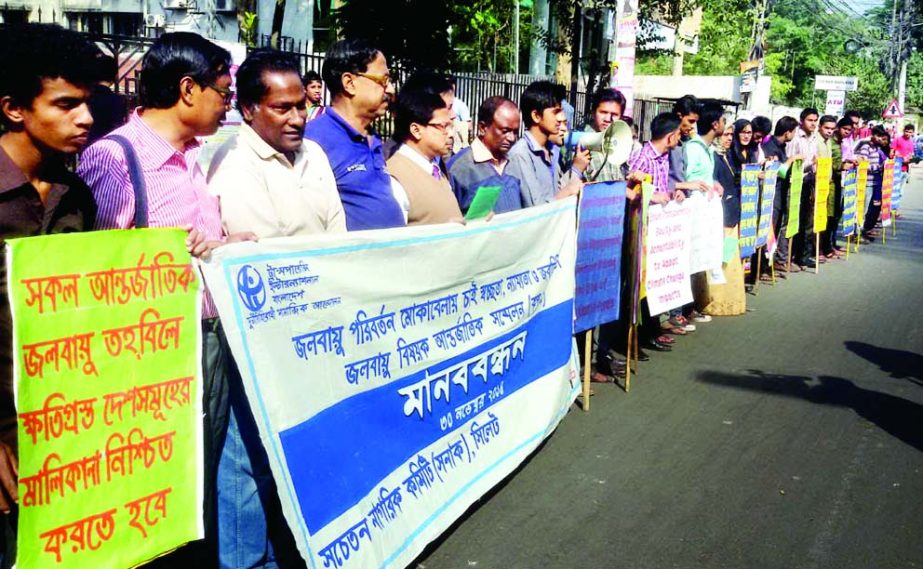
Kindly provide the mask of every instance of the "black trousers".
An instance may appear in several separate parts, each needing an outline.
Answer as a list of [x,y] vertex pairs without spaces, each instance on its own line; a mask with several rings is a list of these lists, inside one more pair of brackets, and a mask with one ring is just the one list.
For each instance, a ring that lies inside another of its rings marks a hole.
[[842,185],[840,176],[835,174],[833,182],[833,190],[834,194],[833,207],[828,213],[827,228],[823,233],[821,239],[822,251],[825,255],[833,253],[837,246],[837,235],[839,228],[839,224],[842,218],[843,209],[842,198]]
[[806,174],[803,182],[800,212],[799,232],[793,240],[793,259],[801,265],[807,264],[808,259],[813,258],[815,254],[814,211],[815,185],[815,176]]
[[788,186],[784,184],[777,184],[773,205],[773,230],[777,240],[775,257],[780,263],[785,263],[790,245],[789,240],[784,236],[788,221]]

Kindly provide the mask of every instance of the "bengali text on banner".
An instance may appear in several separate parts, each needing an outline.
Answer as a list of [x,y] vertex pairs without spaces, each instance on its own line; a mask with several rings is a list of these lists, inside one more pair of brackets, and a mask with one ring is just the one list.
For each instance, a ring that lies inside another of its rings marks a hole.
[[[863,160],[859,162],[857,170],[856,197],[856,224],[861,229],[864,224],[866,210],[868,206],[867,201],[867,194],[868,173],[869,161]],[[872,195],[869,190],[868,195]]]
[[856,230],[857,196],[857,189],[858,173],[857,168],[851,168],[842,174],[842,186],[843,208],[840,228],[843,236],[850,236],[854,234]]
[[518,466],[555,428],[579,391],[573,338],[576,238],[576,199],[572,198],[462,226],[446,225],[269,240],[231,245],[218,249],[202,268],[217,305],[268,455],[287,520],[310,569],[405,567],[473,503]]
[[740,236],[739,240],[740,246],[740,257],[749,258],[755,253],[757,237],[759,206],[759,189],[760,183],[759,176],[760,166],[756,164],[745,164],[742,169],[741,176],[741,214],[739,228]]
[[880,220],[883,228],[892,226],[892,199],[895,180],[895,161],[890,159],[885,162],[882,171],[882,190]]
[[93,232],[10,240],[6,246],[12,314],[18,425],[20,506],[17,567],[46,567],[132,567],[202,536],[202,440],[200,358],[199,282],[185,247],[185,231],[147,230]]
[[778,172],[780,165],[778,161],[774,161],[766,165],[760,198],[760,210],[756,241],[757,248],[767,245],[773,226],[773,220],[772,218]]

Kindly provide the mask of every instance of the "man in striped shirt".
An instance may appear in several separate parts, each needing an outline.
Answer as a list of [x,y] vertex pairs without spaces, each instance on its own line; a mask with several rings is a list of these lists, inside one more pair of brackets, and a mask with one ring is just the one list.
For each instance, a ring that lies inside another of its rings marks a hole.
[[[189,33],[167,33],[157,40],[144,57],[140,88],[141,104],[125,125],[89,147],[81,157],[78,173],[90,187],[98,204],[97,229],[134,228],[136,208],[145,208],[145,203],[136,203],[131,171],[139,172],[146,196],[147,225],[151,227],[177,227],[189,230],[187,243],[193,255],[202,256],[223,243],[254,238],[252,234],[223,235],[218,199],[207,192],[206,179],[197,161],[202,144],[195,138],[215,133],[231,102],[230,53],[198,35]],[[291,535],[271,538],[261,496],[276,496],[266,458],[213,302],[206,291],[203,313],[203,361],[206,456],[205,465],[205,546],[200,542],[163,559],[167,566],[201,563],[226,567],[250,567],[275,566],[275,544],[292,542]],[[133,148],[138,163],[134,163],[112,137],[119,136]],[[271,525],[287,529],[284,522]],[[179,558],[187,554],[194,559]]]
[[672,113],[662,113],[654,118],[651,124],[652,140],[646,143],[641,149],[634,152],[629,161],[629,171],[634,172],[641,172],[651,176],[655,192],[652,203],[665,203],[673,199],[681,202],[686,194],[681,190],[670,191],[669,168],[669,156],[670,150],[676,147],[680,139],[680,118]]

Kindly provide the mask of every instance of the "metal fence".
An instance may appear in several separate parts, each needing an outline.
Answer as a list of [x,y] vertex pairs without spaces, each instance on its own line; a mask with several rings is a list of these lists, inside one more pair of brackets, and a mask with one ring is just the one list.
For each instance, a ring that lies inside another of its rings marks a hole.
[[[555,80],[549,76],[479,72],[460,72],[451,74],[456,80],[456,96],[463,101],[472,112],[472,118],[475,122],[477,109],[486,98],[493,96],[503,96],[518,104],[521,94],[530,83],[539,80]],[[157,38],[151,37],[87,34],[89,38],[97,44],[103,52],[115,58],[119,65],[118,75],[114,90],[124,96],[128,110],[138,105],[138,79],[143,56]],[[321,53],[307,53],[305,45],[283,36],[281,43],[283,50],[298,57],[302,74],[310,70],[321,72],[325,56]],[[390,65],[390,71],[398,91],[410,74],[409,70],[399,65]],[[578,90],[574,124],[577,129],[584,123],[583,111],[587,94]],[[377,130],[383,136],[389,136],[393,131],[393,121],[389,114],[376,123]],[[260,44],[269,45],[269,36],[261,36]],[[325,102],[329,104],[329,93],[324,92]]]

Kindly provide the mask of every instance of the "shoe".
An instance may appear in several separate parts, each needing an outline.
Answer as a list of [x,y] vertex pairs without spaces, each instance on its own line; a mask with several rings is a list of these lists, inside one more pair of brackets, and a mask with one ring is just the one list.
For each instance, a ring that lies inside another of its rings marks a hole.
[[672,346],[675,342],[675,340],[669,336],[665,335],[661,335],[656,338],[656,341],[667,346]]
[[649,361],[650,357],[646,352],[639,347],[637,351],[637,360],[641,362],[648,361]]
[[597,368],[599,372],[605,375],[615,377],[625,375],[626,364],[624,361],[612,358],[606,354],[602,359],[602,361],[597,361]]
[[662,343],[655,340],[651,340],[643,343],[644,348],[660,352],[668,352],[672,351],[672,347]]
[[809,267],[813,267],[816,265],[816,261],[814,257],[807,257],[803,259],[797,264],[804,270]]
[[693,321],[698,322],[706,323],[712,321],[712,317],[710,315],[706,315],[694,310],[691,315]]
[[692,324],[684,317],[680,315],[669,319],[668,322],[675,327],[679,327],[683,329],[687,332],[692,332],[696,330],[696,326]]

